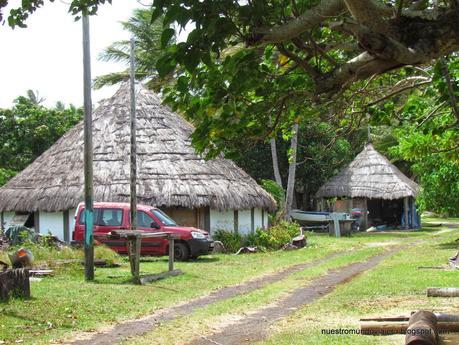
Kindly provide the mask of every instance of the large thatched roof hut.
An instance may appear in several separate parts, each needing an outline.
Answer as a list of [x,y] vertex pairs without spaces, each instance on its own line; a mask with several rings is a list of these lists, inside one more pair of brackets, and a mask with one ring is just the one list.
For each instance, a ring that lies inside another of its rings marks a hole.
[[[265,226],[267,222],[266,210],[272,210],[275,206],[274,200],[247,174],[233,162],[221,157],[207,161],[198,155],[191,145],[190,136],[194,129],[191,124],[162,104],[158,96],[141,86],[137,86],[136,97],[138,172],[137,194],[140,202],[161,207],[179,222],[208,229],[229,228],[247,232],[259,226]],[[34,212],[36,227],[43,231],[47,230],[43,217],[53,218],[50,222],[56,227],[63,224],[63,237],[67,237],[65,228],[72,226],[71,221],[59,220],[68,216],[84,198],[83,153],[83,123],[79,123],[25,169],[0,189],[0,211]],[[93,114],[94,176],[94,201],[106,201],[123,202],[129,200],[129,158],[130,142],[129,109],[130,99],[128,86],[124,84],[113,97],[102,102]]]
[[[385,157],[375,150],[371,144],[367,144],[354,160],[337,175],[321,186],[317,193],[318,198],[347,198],[347,202],[343,200],[338,200],[334,207],[340,211],[349,211],[356,206],[369,211],[369,221],[371,225],[386,224],[396,226],[396,222],[411,225],[415,215],[414,200],[419,191],[419,186],[405,175]],[[409,217],[408,221],[401,216]]]

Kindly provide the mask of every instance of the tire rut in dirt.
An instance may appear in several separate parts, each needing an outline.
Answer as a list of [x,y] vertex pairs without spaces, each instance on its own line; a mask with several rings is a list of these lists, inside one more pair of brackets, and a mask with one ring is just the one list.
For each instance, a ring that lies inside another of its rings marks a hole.
[[161,323],[173,320],[192,313],[197,309],[205,307],[211,304],[256,290],[281,280],[294,273],[326,262],[332,259],[349,253],[348,250],[330,254],[322,258],[299,264],[294,265],[275,273],[260,277],[244,283],[219,289],[202,298],[198,298],[184,304],[174,307],[168,308],[140,319],[132,320],[123,322],[106,332],[94,333],[88,338],[67,342],[67,344],[80,345],[109,345],[118,343],[126,337],[138,336],[153,330],[157,326]]
[[240,321],[229,325],[224,328],[218,333],[193,339],[188,345],[200,345],[219,344],[223,345],[242,344],[251,344],[268,336],[268,330],[269,326],[292,313],[298,308],[311,303],[317,299],[333,291],[336,286],[352,279],[357,275],[374,267],[385,258],[403,249],[398,247],[381,254],[372,257],[366,261],[351,264],[332,271],[325,275],[308,282],[308,285],[294,290],[284,299],[281,300],[273,306],[263,308]]

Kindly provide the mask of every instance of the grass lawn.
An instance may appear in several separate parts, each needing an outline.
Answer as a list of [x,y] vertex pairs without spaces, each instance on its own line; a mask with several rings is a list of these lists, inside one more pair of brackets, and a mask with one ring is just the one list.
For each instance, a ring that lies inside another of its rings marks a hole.
[[394,316],[408,314],[412,311],[420,309],[434,310],[438,312],[455,313],[459,310],[459,300],[455,298],[427,298],[425,292],[427,287],[457,287],[459,283],[459,273],[455,271],[418,269],[419,266],[442,266],[458,247],[458,243],[453,241],[459,236],[459,229],[436,236],[431,240],[403,251],[385,260],[374,269],[361,275],[349,283],[337,289],[332,293],[310,305],[305,307],[273,326],[273,335],[261,344],[305,344],[305,339],[309,339],[307,344],[347,344],[351,345],[370,344],[403,344],[404,335],[382,336],[340,335],[323,335],[321,329],[358,329],[360,317],[379,316]]
[[[22,340],[26,344],[48,343],[54,341],[71,338],[75,332],[90,331],[124,320],[142,316],[163,308],[206,294],[216,289],[240,283],[300,263],[323,257],[338,251],[347,251],[344,256],[337,257],[321,265],[295,273],[283,280],[247,294],[219,302],[196,311],[190,315],[160,326],[165,343],[175,341],[173,326],[177,327],[191,321],[195,321],[196,329],[189,329],[183,332],[189,336],[188,332],[207,332],[220,322],[224,322],[228,315],[241,314],[264,305],[328,270],[362,260],[383,250],[381,242],[405,243],[417,238],[430,238],[437,229],[427,229],[417,232],[373,234],[361,234],[348,238],[333,239],[325,235],[308,234],[308,248],[296,251],[263,253],[237,256],[233,255],[210,255],[193,262],[177,263],[176,267],[183,270],[186,274],[143,286],[138,286],[130,284],[130,273],[127,261],[123,258],[121,268],[96,270],[96,281],[91,283],[84,282],[82,267],[77,264],[57,270],[56,275],[32,284],[32,298],[28,300],[15,300],[0,304],[0,340],[7,344]],[[151,273],[163,271],[167,268],[167,260],[163,258],[146,258],[141,264],[141,271]],[[131,341],[142,343],[149,339],[152,335],[148,335]],[[434,247],[445,257],[453,251]],[[445,261],[436,254],[432,260],[437,264]],[[39,253],[38,260],[47,261],[44,253]],[[441,237],[450,240],[453,236],[445,232]],[[0,261],[6,255],[0,252]],[[279,327],[279,332],[289,332]],[[441,274],[441,272],[429,272],[429,274]]]

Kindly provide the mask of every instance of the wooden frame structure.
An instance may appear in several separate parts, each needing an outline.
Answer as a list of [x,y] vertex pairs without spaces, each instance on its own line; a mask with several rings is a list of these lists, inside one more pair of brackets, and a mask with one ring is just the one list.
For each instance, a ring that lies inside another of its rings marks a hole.
[[[165,278],[169,276],[174,276],[182,274],[182,270],[174,269],[174,241],[179,238],[179,235],[168,232],[148,232],[136,230],[115,230],[105,235],[100,235],[96,237],[99,238],[122,239],[126,240],[131,271],[134,283],[143,285],[149,282]],[[157,274],[152,274],[141,276],[140,273],[140,263],[141,241],[146,238],[168,239],[169,243],[169,248],[168,271]]]

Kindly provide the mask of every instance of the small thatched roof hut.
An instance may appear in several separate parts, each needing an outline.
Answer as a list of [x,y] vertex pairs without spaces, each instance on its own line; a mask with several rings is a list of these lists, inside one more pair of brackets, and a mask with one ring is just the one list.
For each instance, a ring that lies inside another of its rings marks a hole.
[[392,200],[407,197],[416,197],[419,190],[419,186],[405,175],[385,157],[375,150],[371,144],[367,144],[363,150],[356,156],[354,160],[337,175],[321,186],[317,193],[317,197],[342,197],[357,198],[380,199]]
[[[414,204],[413,199],[417,196],[420,186],[405,175],[385,157],[375,150],[371,144],[367,144],[362,151],[356,156],[354,160],[337,175],[321,186],[316,195],[320,198],[325,198],[342,197],[354,200],[350,208],[359,206],[370,211],[370,217],[373,213],[374,218],[381,217],[382,222],[387,220],[387,213],[383,210],[391,207],[392,217],[397,218],[402,216],[397,213],[410,209],[414,210]],[[410,201],[413,206],[406,206]],[[398,212],[393,211],[398,208]]]
[[[197,209],[208,208],[215,211],[236,210],[272,210],[276,207],[274,199],[248,175],[233,162],[224,158],[218,158],[207,161],[197,154],[191,145],[190,136],[194,129],[191,124],[162,104],[159,97],[140,85],[136,87],[138,172],[137,181],[137,194],[140,202],[166,208]],[[0,211],[47,212],[58,212],[75,208],[84,198],[83,151],[83,123],[81,122],[68,132],[30,165],[0,189]],[[94,172],[94,201],[128,202],[129,198],[129,161],[130,143],[129,106],[130,102],[129,87],[125,83],[113,97],[106,100],[95,110],[93,118]]]

